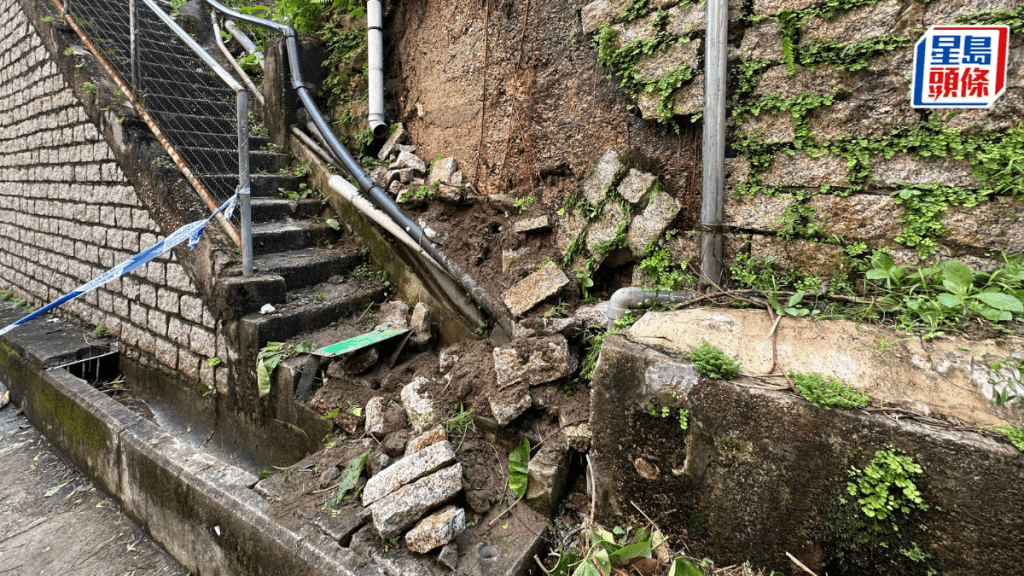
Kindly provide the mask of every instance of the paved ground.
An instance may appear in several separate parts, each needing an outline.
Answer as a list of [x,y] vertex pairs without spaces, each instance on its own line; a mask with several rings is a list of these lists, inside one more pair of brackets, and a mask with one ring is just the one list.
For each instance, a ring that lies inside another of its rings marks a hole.
[[59,575],[105,576],[184,575],[185,571],[123,515],[110,497],[91,486],[89,480],[67,463],[44,437],[30,425],[24,416],[16,414],[16,405],[0,408],[0,576]]

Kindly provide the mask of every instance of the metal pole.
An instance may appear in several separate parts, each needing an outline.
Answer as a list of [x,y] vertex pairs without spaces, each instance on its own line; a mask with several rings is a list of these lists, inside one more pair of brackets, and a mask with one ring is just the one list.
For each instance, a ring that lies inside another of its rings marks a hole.
[[725,143],[728,21],[728,0],[708,0],[706,6],[705,77],[705,94],[702,156],[703,162],[703,183],[701,211],[701,266],[704,277],[702,284],[714,283],[720,285],[723,270],[722,249],[722,223],[724,219],[724,165]]
[[136,0],[129,0],[129,21],[130,33],[131,83],[132,92],[137,99],[142,97],[139,75],[137,28],[138,19],[137,14]]
[[253,275],[253,262],[252,243],[250,193],[248,113],[248,93],[243,89],[236,91],[238,138],[239,181],[239,196],[238,201],[241,222],[240,231],[242,247],[243,271],[244,276],[248,277]]

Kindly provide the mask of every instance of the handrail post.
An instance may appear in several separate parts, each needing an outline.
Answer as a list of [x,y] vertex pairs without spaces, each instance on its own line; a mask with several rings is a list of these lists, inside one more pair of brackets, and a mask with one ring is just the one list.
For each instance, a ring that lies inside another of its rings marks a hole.
[[131,90],[136,99],[141,99],[141,88],[139,76],[138,47],[138,39],[137,28],[138,22],[136,0],[129,0],[129,17],[130,41]]
[[248,112],[248,94],[243,88],[236,92],[238,144],[239,178],[238,201],[240,213],[240,231],[242,247],[243,275],[248,277],[253,275],[253,263],[251,221],[249,155]]

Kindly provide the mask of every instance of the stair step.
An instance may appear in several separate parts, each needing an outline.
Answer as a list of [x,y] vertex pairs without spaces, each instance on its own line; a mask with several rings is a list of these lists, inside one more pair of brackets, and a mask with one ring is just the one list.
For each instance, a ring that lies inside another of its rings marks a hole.
[[296,200],[282,198],[260,197],[253,197],[251,203],[252,221],[257,222],[267,222],[289,218],[297,219],[314,217],[320,214],[323,209],[323,205],[321,201],[311,198]]
[[214,100],[207,96],[197,97],[183,93],[168,92],[164,93],[157,93],[149,92],[144,98],[145,107],[151,112],[166,112],[203,117],[213,117],[234,120],[236,116],[236,105],[233,98],[231,102]]
[[237,134],[235,117],[226,118],[194,115],[176,113],[171,111],[154,110],[151,111],[161,130],[168,133],[177,132],[189,132],[219,134]]
[[[278,313],[271,315],[251,314],[243,318],[243,322],[256,324],[257,345],[261,347],[272,341],[285,341],[299,334],[324,328],[343,317],[362,312],[372,303],[382,301],[388,289],[380,279],[364,279],[355,281],[347,281],[339,285],[324,283],[296,292],[290,292],[288,296],[289,303],[277,305]],[[318,292],[323,296],[324,301],[315,296]],[[322,345],[331,343],[317,343]]]
[[361,250],[357,248],[338,249],[306,248],[306,249],[264,254],[255,259],[254,267],[257,273],[271,273],[281,275],[285,280],[288,290],[294,290],[324,282],[333,276],[342,275],[353,269],[365,260]]
[[179,97],[189,97],[197,99],[207,99],[228,104],[234,109],[235,93],[226,86],[219,78],[215,78],[206,74],[197,74],[170,68],[162,70],[161,75],[156,77],[142,76],[140,80],[144,95],[150,97],[154,96],[171,95]]
[[[299,190],[299,184],[304,183],[304,179],[291,174],[266,174],[252,173],[250,187],[252,197],[264,197],[280,198],[280,189],[291,190]],[[205,174],[201,176],[202,182],[212,189],[229,189],[233,192],[238,183],[238,177],[236,173],[226,174]]]
[[[239,168],[237,149],[218,149],[178,146],[178,151],[193,170],[200,174],[214,174],[237,173]],[[277,172],[288,167],[291,160],[290,155],[280,153],[249,150],[249,172]]]
[[[237,146],[237,136],[235,132],[220,134],[216,134],[182,131],[174,131],[173,137],[167,136],[176,147],[201,147],[223,149],[231,149]],[[270,141],[267,137],[249,136],[249,150],[254,151],[259,151],[266,147]]]
[[284,222],[264,222],[252,224],[253,248],[254,254],[260,255],[283,251],[300,249],[331,242],[337,238],[339,233],[326,224],[303,221]]

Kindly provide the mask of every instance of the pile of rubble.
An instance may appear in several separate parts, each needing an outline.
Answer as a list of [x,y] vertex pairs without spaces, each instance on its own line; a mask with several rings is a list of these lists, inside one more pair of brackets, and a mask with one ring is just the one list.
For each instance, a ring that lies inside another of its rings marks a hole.
[[[437,509],[452,500],[462,489],[462,465],[457,462],[452,445],[446,438],[444,429],[438,426],[409,441],[405,449],[404,456],[384,467],[367,481],[362,492],[363,518],[369,521],[381,539],[388,540],[405,532],[405,542],[409,550],[419,553],[426,553],[443,546],[439,559],[451,568],[455,569],[457,551],[451,543],[466,527],[465,509],[450,505]],[[391,459],[384,451],[375,457]]]
[[430,164],[416,155],[416,146],[406,145],[408,134],[402,124],[397,124],[395,130],[379,151],[378,160],[384,164],[373,170],[371,175],[376,182],[401,204],[417,206],[434,197],[449,202],[459,202],[475,191],[472,185],[459,169],[455,158],[440,158]]

